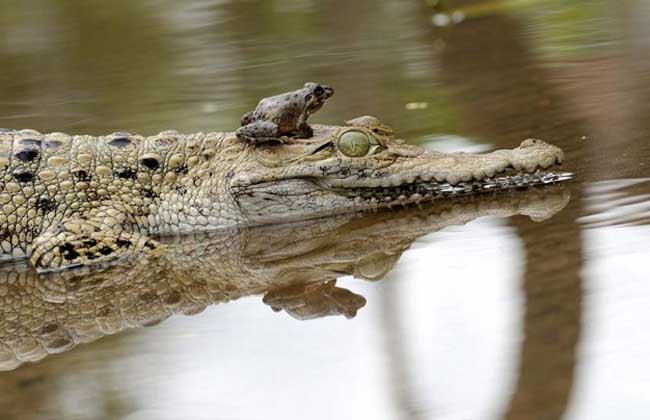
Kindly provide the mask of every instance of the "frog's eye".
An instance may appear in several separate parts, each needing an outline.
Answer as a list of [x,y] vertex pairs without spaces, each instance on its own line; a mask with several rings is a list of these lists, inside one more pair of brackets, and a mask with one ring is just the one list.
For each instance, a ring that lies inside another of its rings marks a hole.
[[355,130],[351,130],[345,132],[338,140],[337,145],[340,151],[345,155],[349,157],[362,157],[368,155],[371,149],[374,144],[371,140],[368,135],[361,131]]
[[314,92],[317,96],[321,96],[324,92],[324,89],[319,85],[317,85],[314,90]]

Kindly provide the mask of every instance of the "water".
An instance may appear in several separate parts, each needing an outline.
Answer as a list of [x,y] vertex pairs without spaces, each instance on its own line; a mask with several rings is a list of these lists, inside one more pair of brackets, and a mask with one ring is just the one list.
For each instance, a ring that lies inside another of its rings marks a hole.
[[[53,354],[31,364],[2,359],[5,371],[0,373],[0,411],[2,419],[331,419],[645,419],[650,409],[650,337],[647,332],[650,289],[647,284],[650,207],[650,82],[649,3],[645,1],[447,1],[464,12],[445,20],[424,1],[323,1],[309,0],[173,2],[169,0],[89,2],[66,0],[48,2],[11,0],[0,4],[0,126],[83,133],[227,130],[235,127],[239,117],[263,96],[296,88],[309,79],[334,85],[337,94],[312,121],[337,124],[364,113],[380,117],[406,139],[434,148],[472,151],[516,146],[525,137],[539,137],[567,151],[565,170],[577,173],[577,180],[558,190],[492,197],[352,219],[346,217],[251,231],[227,232],[179,245],[179,257],[197,251],[202,258],[171,261],[156,280],[147,281],[147,265],[126,272],[38,282],[21,266],[1,272],[3,343],[24,325],[42,326],[42,312],[12,318],[13,305],[44,305],[56,326],[39,330]],[[300,279],[334,280],[338,282],[305,289],[282,289],[266,295],[269,282],[277,286]],[[110,303],[115,319],[104,313],[84,318],[84,303],[91,299]],[[196,315],[183,316],[172,291],[183,292],[182,310]],[[82,335],[66,336],[69,318]],[[25,360],[46,356],[34,350]]]

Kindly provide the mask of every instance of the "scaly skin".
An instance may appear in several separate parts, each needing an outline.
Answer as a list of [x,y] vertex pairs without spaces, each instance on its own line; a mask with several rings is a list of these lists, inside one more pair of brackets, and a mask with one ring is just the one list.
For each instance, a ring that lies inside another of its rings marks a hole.
[[0,132],[0,245],[3,259],[13,259],[28,256],[36,270],[47,271],[84,266],[99,266],[141,253],[161,253],[163,246],[151,237],[213,230],[238,225],[252,225],[419,202],[448,197],[552,182],[562,178],[553,174],[518,175],[516,171],[534,172],[561,162],[564,156],[561,150],[540,140],[526,140],[518,148],[477,155],[459,153],[447,154],[428,152],[394,137],[391,130],[370,116],[349,121],[349,126],[314,126],[314,136],[309,139],[287,139],[285,144],[252,144],[240,140],[232,133],[181,134],[169,131],[148,137],[120,132],[104,137],[77,136],[55,133],[43,135],[33,130]]
[[79,343],[86,343],[133,327],[153,325],[175,314],[196,314],[209,305],[226,302],[246,296],[264,294],[264,302],[276,311],[285,310],[295,318],[304,319],[340,314],[351,318],[365,303],[365,298],[335,286],[336,277],[348,274],[371,281],[382,279],[417,238],[452,225],[464,224],[481,216],[506,217],[517,214],[527,215],[537,221],[549,218],[564,207],[570,198],[561,187],[479,198],[467,197],[397,210],[357,215],[352,213],[290,224],[273,224],[259,227],[227,229],[223,231],[169,239],[163,252],[153,257],[135,259],[103,271],[73,270],[38,275],[29,265],[17,262],[0,267],[0,370],[13,369],[25,362],[33,362],[52,354],[69,350]]

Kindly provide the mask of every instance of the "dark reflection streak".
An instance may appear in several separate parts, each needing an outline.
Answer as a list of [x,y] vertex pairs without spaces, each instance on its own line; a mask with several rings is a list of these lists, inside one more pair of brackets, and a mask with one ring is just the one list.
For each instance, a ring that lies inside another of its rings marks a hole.
[[[404,279],[400,279],[399,271],[395,271],[387,275],[383,280],[383,287],[380,294],[381,300],[381,323],[385,349],[389,360],[385,367],[389,376],[388,385],[392,390],[392,394],[399,414],[399,418],[407,420],[429,419],[436,410],[428,407],[426,413],[418,409],[418,402],[415,398],[417,385],[413,383],[408,367],[409,363],[406,352],[404,331],[400,316],[403,312],[399,305],[401,301],[399,293],[402,288]],[[431,404],[433,398],[429,397],[427,403]]]
[[[496,142],[498,147],[510,145],[528,137],[546,138],[564,148],[570,160],[577,160],[577,138],[584,133],[584,125],[566,106],[567,101],[552,88],[547,76],[535,63],[528,48],[522,43],[522,29],[518,22],[504,16],[494,15],[465,22],[446,34],[444,50],[441,57],[441,70],[445,85],[452,86],[452,99],[462,113],[469,136]],[[517,385],[504,419],[560,419],[565,411],[573,388],[577,346],[580,334],[582,302],[580,273],[583,263],[580,229],[573,221],[581,214],[583,205],[579,194],[575,194],[570,207],[551,221],[538,225],[517,219],[512,221],[524,243],[526,262],[523,286],[527,304],[524,319],[524,332]],[[574,190],[581,187],[574,183]]]
[[506,419],[536,418],[545,419],[561,419],[566,410],[574,383],[577,346],[579,341],[582,315],[582,281],[580,273],[583,265],[582,245],[579,226],[570,220],[572,214],[579,214],[582,200],[574,199],[563,214],[539,227],[521,218],[514,218],[513,222],[523,241],[526,258],[526,267],[523,284],[526,303],[524,322],[524,340],[521,351],[519,380]]

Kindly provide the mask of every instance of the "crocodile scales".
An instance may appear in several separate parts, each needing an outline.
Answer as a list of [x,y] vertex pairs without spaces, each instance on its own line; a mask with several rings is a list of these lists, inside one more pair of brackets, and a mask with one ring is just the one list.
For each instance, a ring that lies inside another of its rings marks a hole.
[[0,130],[0,259],[28,258],[38,271],[99,265],[141,253],[157,253],[163,246],[152,237],[210,230],[236,225],[256,225],[291,219],[302,219],[321,215],[415,203],[441,198],[552,183],[570,178],[572,174],[543,171],[563,161],[563,151],[541,140],[526,140],[517,148],[478,154],[432,152],[397,139],[391,129],[373,117],[365,116],[347,122],[342,126],[314,125],[312,138],[283,138],[281,144],[244,142],[232,132],[183,134],[169,130],[149,137],[124,132],[98,137],[58,133],[42,134],[33,130]]

